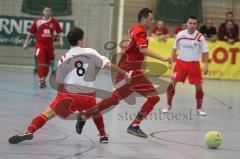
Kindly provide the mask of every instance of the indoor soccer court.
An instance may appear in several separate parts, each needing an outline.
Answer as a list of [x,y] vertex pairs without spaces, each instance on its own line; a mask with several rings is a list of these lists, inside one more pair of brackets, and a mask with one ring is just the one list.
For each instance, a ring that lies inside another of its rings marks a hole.
[[[155,159],[239,159],[240,153],[240,37],[239,31],[240,23],[240,0],[0,0],[0,159]],[[104,121],[100,118],[86,118],[89,108],[92,114],[102,112]],[[58,114],[69,115],[74,106],[74,114],[65,119]],[[117,103],[121,98],[125,98],[117,105],[111,107],[111,103]],[[172,109],[168,111],[168,106],[172,99]],[[75,119],[80,117],[87,122]],[[179,82],[186,78],[185,84]],[[121,68],[114,67],[111,63],[115,64]],[[82,134],[78,134],[81,129],[83,125]],[[97,105],[95,101],[95,90],[96,94]],[[79,112],[83,114],[76,117]],[[57,113],[56,117],[50,118]],[[174,85],[177,80],[178,84]]]
[[[5,66],[0,69],[1,74],[0,79],[1,82],[0,87],[1,96],[0,106],[1,110],[0,119],[1,129],[0,134],[1,138],[0,143],[0,158],[6,159],[37,158],[35,159],[64,158],[99,158],[108,159],[137,158],[162,159],[172,158],[185,159],[237,159],[240,153],[239,136],[240,132],[239,123],[240,119],[239,115],[240,111],[239,106],[239,81],[213,80],[205,80],[204,85],[205,93],[204,108],[208,114],[206,117],[198,116],[195,114],[194,87],[186,84],[179,84],[177,88],[172,111],[175,115],[179,113],[185,114],[185,116],[174,118],[172,114],[167,118],[159,115],[161,109],[166,104],[166,94],[161,94],[161,100],[150,115],[148,120],[143,121],[142,127],[150,137],[146,139],[133,136],[126,132],[128,126],[144,101],[144,97],[137,97],[136,104],[130,105],[123,101],[115,108],[104,115],[106,129],[109,136],[109,144],[100,144],[97,134],[97,130],[91,119],[86,124],[81,135],[76,134],[75,129],[75,121],[68,121],[57,118],[51,120],[41,129],[36,133],[33,140],[29,141],[25,141],[16,145],[12,145],[8,143],[8,138],[14,134],[24,130],[34,116],[42,112],[56,93],[53,89],[49,87],[43,91],[38,88],[36,75],[32,75],[32,69],[25,68],[7,67]],[[223,138],[222,145],[217,149],[208,149],[204,141],[205,134],[210,130],[214,130],[220,132]],[[110,81],[110,73],[104,72],[99,75],[96,85],[105,90],[112,90],[112,85],[109,85]]]

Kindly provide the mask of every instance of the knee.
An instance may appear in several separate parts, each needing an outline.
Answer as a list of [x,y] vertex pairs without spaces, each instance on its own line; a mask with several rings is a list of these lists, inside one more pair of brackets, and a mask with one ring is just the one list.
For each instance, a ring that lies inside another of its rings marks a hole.
[[47,118],[48,120],[52,118],[56,115],[54,111],[52,109],[48,109],[41,114],[44,114]]
[[196,90],[198,91],[202,91],[202,85],[200,83],[199,85],[195,85]]
[[118,95],[114,95],[112,96],[113,102],[112,101],[113,105],[116,105],[120,103],[120,97],[119,99]]
[[160,96],[150,96],[152,97],[148,97],[148,101],[149,100],[154,103],[158,103],[160,100]]

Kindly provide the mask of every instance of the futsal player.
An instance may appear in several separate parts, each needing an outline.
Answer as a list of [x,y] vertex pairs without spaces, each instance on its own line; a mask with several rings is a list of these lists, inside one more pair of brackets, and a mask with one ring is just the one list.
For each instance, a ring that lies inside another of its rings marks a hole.
[[43,10],[43,17],[37,18],[34,22],[29,30],[27,37],[23,46],[23,48],[27,49],[28,47],[29,40],[31,36],[35,36],[36,38],[35,51],[35,56],[37,60],[37,69],[39,80],[39,84],[40,88],[45,88],[46,86],[46,81],[45,81],[49,71],[49,67],[52,62],[53,58],[54,48],[53,41],[54,43],[54,32],[55,30],[58,34],[59,38],[59,44],[61,48],[63,45],[62,30],[57,20],[53,18],[52,17],[52,10],[50,7],[46,6]]
[[[74,28],[69,31],[67,37],[69,42],[72,47],[68,52],[61,57],[58,63],[57,73],[58,85],[59,91],[55,97],[44,112],[34,118],[30,124],[25,132],[13,136],[8,140],[12,144],[16,144],[25,140],[30,140],[33,138],[33,134],[45,124],[50,119],[57,115],[65,119],[67,119],[70,115],[76,111],[84,111],[92,108],[96,106],[96,98],[94,86],[94,82],[96,77],[99,70],[105,68],[109,70],[116,71],[123,76],[127,83],[131,78],[129,74],[125,71],[112,64],[106,57],[100,55],[96,50],[89,48],[83,48],[84,32],[79,28]],[[101,114],[93,118],[94,121],[100,134],[100,142],[108,142],[108,138],[105,132],[104,128],[104,124],[102,115]],[[76,86],[72,90],[71,86]],[[75,90],[81,90],[80,92]]]
[[[203,98],[204,94],[202,86],[203,79],[202,78],[202,74],[199,61],[203,56],[204,65],[203,69],[203,73],[205,76],[208,72],[208,55],[209,49],[204,37],[197,29],[197,18],[193,16],[188,18],[187,29],[184,30],[178,33],[176,37],[176,40],[173,47],[172,56],[173,61],[177,61],[176,62],[171,79],[171,83],[169,85],[167,89],[167,102],[168,106],[161,111],[166,114],[172,107],[172,101],[175,93],[175,89],[177,82],[185,82],[186,78],[188,78],[190,84],[195,85],[196,93],[195,92],[196,104],[196,108],[197,114],[202,116],[206,116],[207,114],[202,108]],[[180,52],[177,56],[177,49]]]
[[138,14],[138,22],[135,26],[131,28],[129,32],[130,40],[128,47],[125,52],[122,56],[119,62],[118,66],[126,71],[133,70],[131,78],[131,82],[128,84],[121,84],[124,77],[120,74],[117,74],[115,82],[118,86],[111,97],[104,99],[98,103],[96,108],[91,111],[86,112],[77,123],[77,127],[80,126],[79,131],[81,127],[82,120],[86,120],[86,118],[90,117],[92,114],[100,112],[109,108],[114,105],[116,105],[123,99],[129,96],[134,92],[136,92],[140,94],[146,98],[145,102],[142,106],[136,117],[132,122],[128,128],[127,132],[136,136],[146,138],[149,136],[141,130],[139,125],[143,119],[147,117],[147,115],[151,112],[155,105],[159,102],[160,98],[157,91],[152,84],[144,74],[141,69],[142,63],[146,56],[154,58],[159,60],[171,63],[171,58],[167,58],[163,57],[156,53],[150,50],[148,47],[147,31],[151,26],[154,18],[153,13],[150,9],[146,8],[142,8]]

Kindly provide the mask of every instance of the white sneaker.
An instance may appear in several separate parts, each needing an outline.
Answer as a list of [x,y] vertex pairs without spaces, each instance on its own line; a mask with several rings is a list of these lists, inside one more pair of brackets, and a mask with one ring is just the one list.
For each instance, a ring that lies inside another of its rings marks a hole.
[[167,107],[162,109],[161,112],[164,113],[168,113],[171,109],[172,107],[171,106],[167,106]]
[[208,115],[207,114],[203,109],[197,109],[197,115],[204,116]]

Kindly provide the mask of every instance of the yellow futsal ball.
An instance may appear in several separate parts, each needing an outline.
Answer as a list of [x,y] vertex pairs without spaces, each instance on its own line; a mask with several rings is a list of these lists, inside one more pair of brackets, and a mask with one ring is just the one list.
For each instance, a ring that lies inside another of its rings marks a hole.
[[222,141],[222,137],[220,133],[216,131],[209,131],[205,136],[205,143],[207,144],[208,148],[212,149],[216,149],[221,145]]

